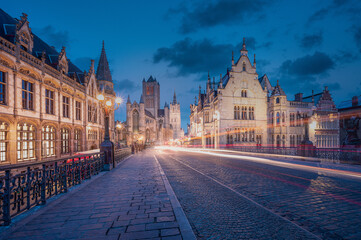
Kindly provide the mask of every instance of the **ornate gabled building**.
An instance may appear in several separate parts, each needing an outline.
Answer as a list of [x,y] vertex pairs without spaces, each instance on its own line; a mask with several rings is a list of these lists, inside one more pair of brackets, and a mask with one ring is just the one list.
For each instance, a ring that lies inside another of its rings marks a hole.
[[[337,109],[327,88],[322,92],[304,98],[300,92],[294,101],[288,101],[285,93],[277,81],[276,86],[272,86],[266,74],[259,78],[256,69],[256,56],[251,64],[245,42],[243,39],[243,47],[240,52],[240,56],[236,63],[232,52],[232,65],[216,85],[214,79],[212,84],[209,75],[206,88],[203,93],[200,86],[198,97],[196,97],[195,103],[190,105],[190,124],[188,136],[192,139],[192,143],[203,147],[252,146],[295,147],[305,138],[305,127],[308,126],[309,137],[316,147],[324,148],[339,147],[338,137],[339,133]],[[305,126],[306,118],[310,124]]]
[[[23,14],[19,20],[13,18],[0,9],[0,127],[0,164],[5,164],[29,161],[38,161],[72,155],[73,153],[98,148],[104,134],[103,112],[96,97],[98,92],[104,89],[110,98],[114,96],[113,86],[103,44],[102,54],[96,74],[94,67],[94,60],[91,61],[89,72],[82,71],[67,58],[65,47],[58,52],[34,34],[29,26],[27,15]],[[112,123],[115,117],[111,116]]]
[[173,101],[169,106],[166,102],[163,109],[160,108],[160,84],[156,79],[150,76],[147,81],[143,78],[142,87],[142,94],[139,103],[135,101],[132,103],[129,96],[127,102],[127,119],[126,126],[128,134],[127,140],[127,144],[130,145],[136,142],[140,144],[158,144],[166,142],[172,139],[180,138],[184,136],[183,130],[181,129],[180,106],[179,102],[177,102],[175,92],[174,94]]

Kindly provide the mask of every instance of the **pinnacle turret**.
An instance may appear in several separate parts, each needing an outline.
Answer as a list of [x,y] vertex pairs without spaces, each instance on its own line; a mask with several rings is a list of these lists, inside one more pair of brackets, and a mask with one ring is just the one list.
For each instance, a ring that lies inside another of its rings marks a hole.
[[174,90],[173,103],[173,104],[177,104],[176,93]]

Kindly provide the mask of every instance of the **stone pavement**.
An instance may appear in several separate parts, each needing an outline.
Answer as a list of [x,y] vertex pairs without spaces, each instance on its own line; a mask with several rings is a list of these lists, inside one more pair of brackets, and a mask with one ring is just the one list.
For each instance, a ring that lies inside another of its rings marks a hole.
[[[152,154],[142,153],[132,156],[115,169],[94,180],[78,191],[67,197],[66,194],[60,198],[58,203],[51,206],[45,206],[46,210],[26,223],[26,219],[21,220],[11,231],[9,235],[2,234],[5,239],[121,239],[182,239],[180,224],[178,220],[184,216],[175,215],[165,184],[169,184],[167,180],[163,181],[157,161]],[[22,220],[26,224],[21,225]]]

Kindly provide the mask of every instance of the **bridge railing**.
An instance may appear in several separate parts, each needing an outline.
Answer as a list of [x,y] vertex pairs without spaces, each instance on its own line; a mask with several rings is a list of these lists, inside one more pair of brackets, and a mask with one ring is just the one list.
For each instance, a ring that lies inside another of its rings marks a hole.
[[47,199],[59,194],[67,192],[70,187],[80,184],[84,180],[88,179],[102,171],[104,163],[104,153],[93,153],[91,154],[79,155],[55,160],[23,164],[17,164],[4,166],[0,166],[0,225],[9,225],[13,217],[21,213],[26,211],[35,206],[45,204]]
[[125,148],[116,149],[114,152],[114,160],[117,164],[121,162],[123,159],[131,154],[131,149],[127,147]]

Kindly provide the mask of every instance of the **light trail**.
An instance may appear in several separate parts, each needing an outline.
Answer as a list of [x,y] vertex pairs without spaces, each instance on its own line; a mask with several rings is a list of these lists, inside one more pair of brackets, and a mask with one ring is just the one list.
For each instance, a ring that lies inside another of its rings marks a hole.
[[161,147],[156,147],[156,149],[167,150],[187,152],[203,154],[220,157],[251,161],[281,167],[298,170],[303,170],[311,172],[320,172],[328,174],[332,174],[340,176],[352,177],[361,180],[361,173],[343,170],[334,169],[328,168],[303,165],[295,163],[283,162],[264,158],[240,155],[236,155],[221,153],[217,152],[225,152],[240,153],[236,151],[219,150],[189,149],[177,147],[167,147],[163,146]]
[[[235,189],[208,175],[194,168],[188,164],[174,157],[170,156],[170,158],[187,167],[220,185],[225,188],[226,188],[234,193],[240,197],[241,197],[247,200],[257,206],[263,209],[273,215],[289,223],[303,231],[305,231],[316,239],[321,239],[321,238],[303,227],[299,225],[295,222],[290,220],[285,217],[284,217],[270,209],[266,207],[252,199],[236,190]],[[162,151],[159,152],[162,153]]]

